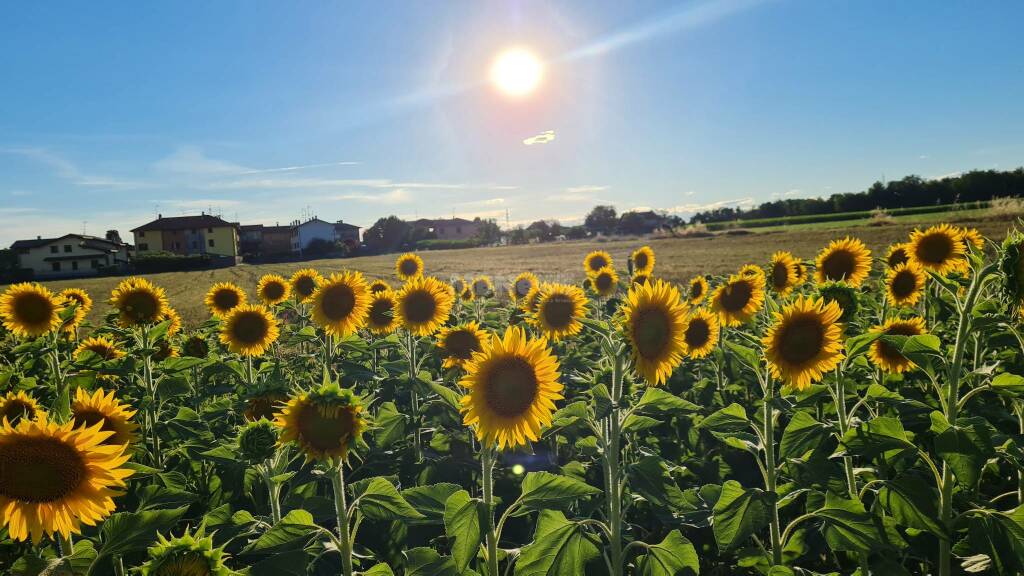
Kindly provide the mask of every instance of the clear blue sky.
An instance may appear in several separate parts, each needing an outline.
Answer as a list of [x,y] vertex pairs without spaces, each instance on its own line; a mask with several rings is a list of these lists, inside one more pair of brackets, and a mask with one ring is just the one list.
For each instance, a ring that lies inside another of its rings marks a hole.
[[[914,174],[932,178],[974,168],[1012,169],[1024,163],[1024,2],[941,1],[725,0],[690,2],[265,2],[210,2],[25,2],[6,5],[0,24],[0,246],[18,238],[78,231],[130,230],[154,217],[212,210],[244,223],[284,223],[310,212],[367,226],[382,215],[497,217],[503,226],[507,209],[513,224],[544,218],[576,221],[597,203],[691,212],[698,207],[860,190],[878,179]],[[508,98],[486,81],[491,61],[504,47],[527,46],[547,62],[540,89],[524,99]],[[523,140],[551,129],[557,137],[547,144],[524,145]]]

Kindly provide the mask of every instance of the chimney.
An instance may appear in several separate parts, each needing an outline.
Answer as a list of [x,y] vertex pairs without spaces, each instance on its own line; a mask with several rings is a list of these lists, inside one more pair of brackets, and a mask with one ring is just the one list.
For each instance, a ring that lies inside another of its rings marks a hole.
[[41,235],[37,235],[37,240],[41,240]]
[[159,214],[158,212],[158,219],[162,219],[162,214]]

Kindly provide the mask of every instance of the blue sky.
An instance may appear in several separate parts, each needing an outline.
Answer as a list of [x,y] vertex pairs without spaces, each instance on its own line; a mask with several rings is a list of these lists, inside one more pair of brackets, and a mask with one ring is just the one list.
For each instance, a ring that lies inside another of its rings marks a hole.
[[[1024,2],[721,0],[689,2],[264,2],[22,3],[6,6],[0,22],[0,246],[22,237],[117,228],[124,234],[159,213],[177,215],[209,209],[244,223],[283,223],[310,213],[367,226],[381,216],[423,217],[480,216],[521,223],[543,218],[577,221],[596,203],[612,203],[620,210],[648,207],[686,214],[703,207],[861,190],[876,180],[914,174],[933,178],[974,168],[1010,169],[1024,164]],[[493,57],[509,46],[527,46],[547,62],[539,90],[524,99],[508,98],[486,81]],[[557,137],[547,144],[524,145],[523,140],[552,129]]]

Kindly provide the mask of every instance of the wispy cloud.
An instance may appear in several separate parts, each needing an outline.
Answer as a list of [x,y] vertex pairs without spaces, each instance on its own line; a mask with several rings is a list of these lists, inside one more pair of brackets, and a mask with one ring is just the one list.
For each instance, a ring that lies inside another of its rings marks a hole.
[[696,212],[711,210],[718,208],[748,206],[754,204],[755,200],[751,197],[743,197],[745,198],[731,199],[707,203],[689,203],[677,205],[669,208],[665,211],[675,214],[688,214]]
[[523,144],[528,146],[549,143],[555,140],[556,136],[554,130],[548,130],[541,133],[523,140]]
[[567,187],[563,191],[544,196],[546,201],[563,202],[596,202],[607,203],[608,201],[597,198],[595,195],[608,191],[611,187],[602,185],[580,185]]
[[368,193],[351,193],[334,196],[333,199],[338,200],[347,200],[390,205],[407,203],[411,201],[412,197],[408,191],[402,188],[397,188],[388,192],[376,194]]
[[795,196],[801,194],[803,191],[800,189],[793,188],[783,192],[773,192],[771,195],[772,198],[785,198]]
[[960,176],[965,172],[961,171],[956,171],[945,174],[934,176],[927,177],[927,180],[933,180],[933,181],[946,179],[949,178],[955,178]]
[[265,168],[251,168],[228,161],[212,158],[206,155],[200,146],[186,145],[180,147],[171,154],[159,160],[153,164],[154,168],[160,172],[193,175],[244,175],[270,173],[292,172],[310,169],[341,166],[351,166],[361,164],[354,161],[343,161]]
[[150,183],[143,181],[90,173],[81,169],[77,165],[58,154],[44,148],[36,147],[13,147],[0,149],[0,152],[21,156],[50,167],[58,177],[79,186],[94,188],[119,189],[137,189],[151,187]]

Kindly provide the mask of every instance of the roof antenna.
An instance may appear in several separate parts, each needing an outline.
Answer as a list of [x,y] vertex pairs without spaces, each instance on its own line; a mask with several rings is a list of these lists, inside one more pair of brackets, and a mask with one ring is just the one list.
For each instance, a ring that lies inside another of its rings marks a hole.
[[83,236],[86,235],[87,235],[87,221],[82,221],[83,227],[82,229],[84,231],[82,232]]

